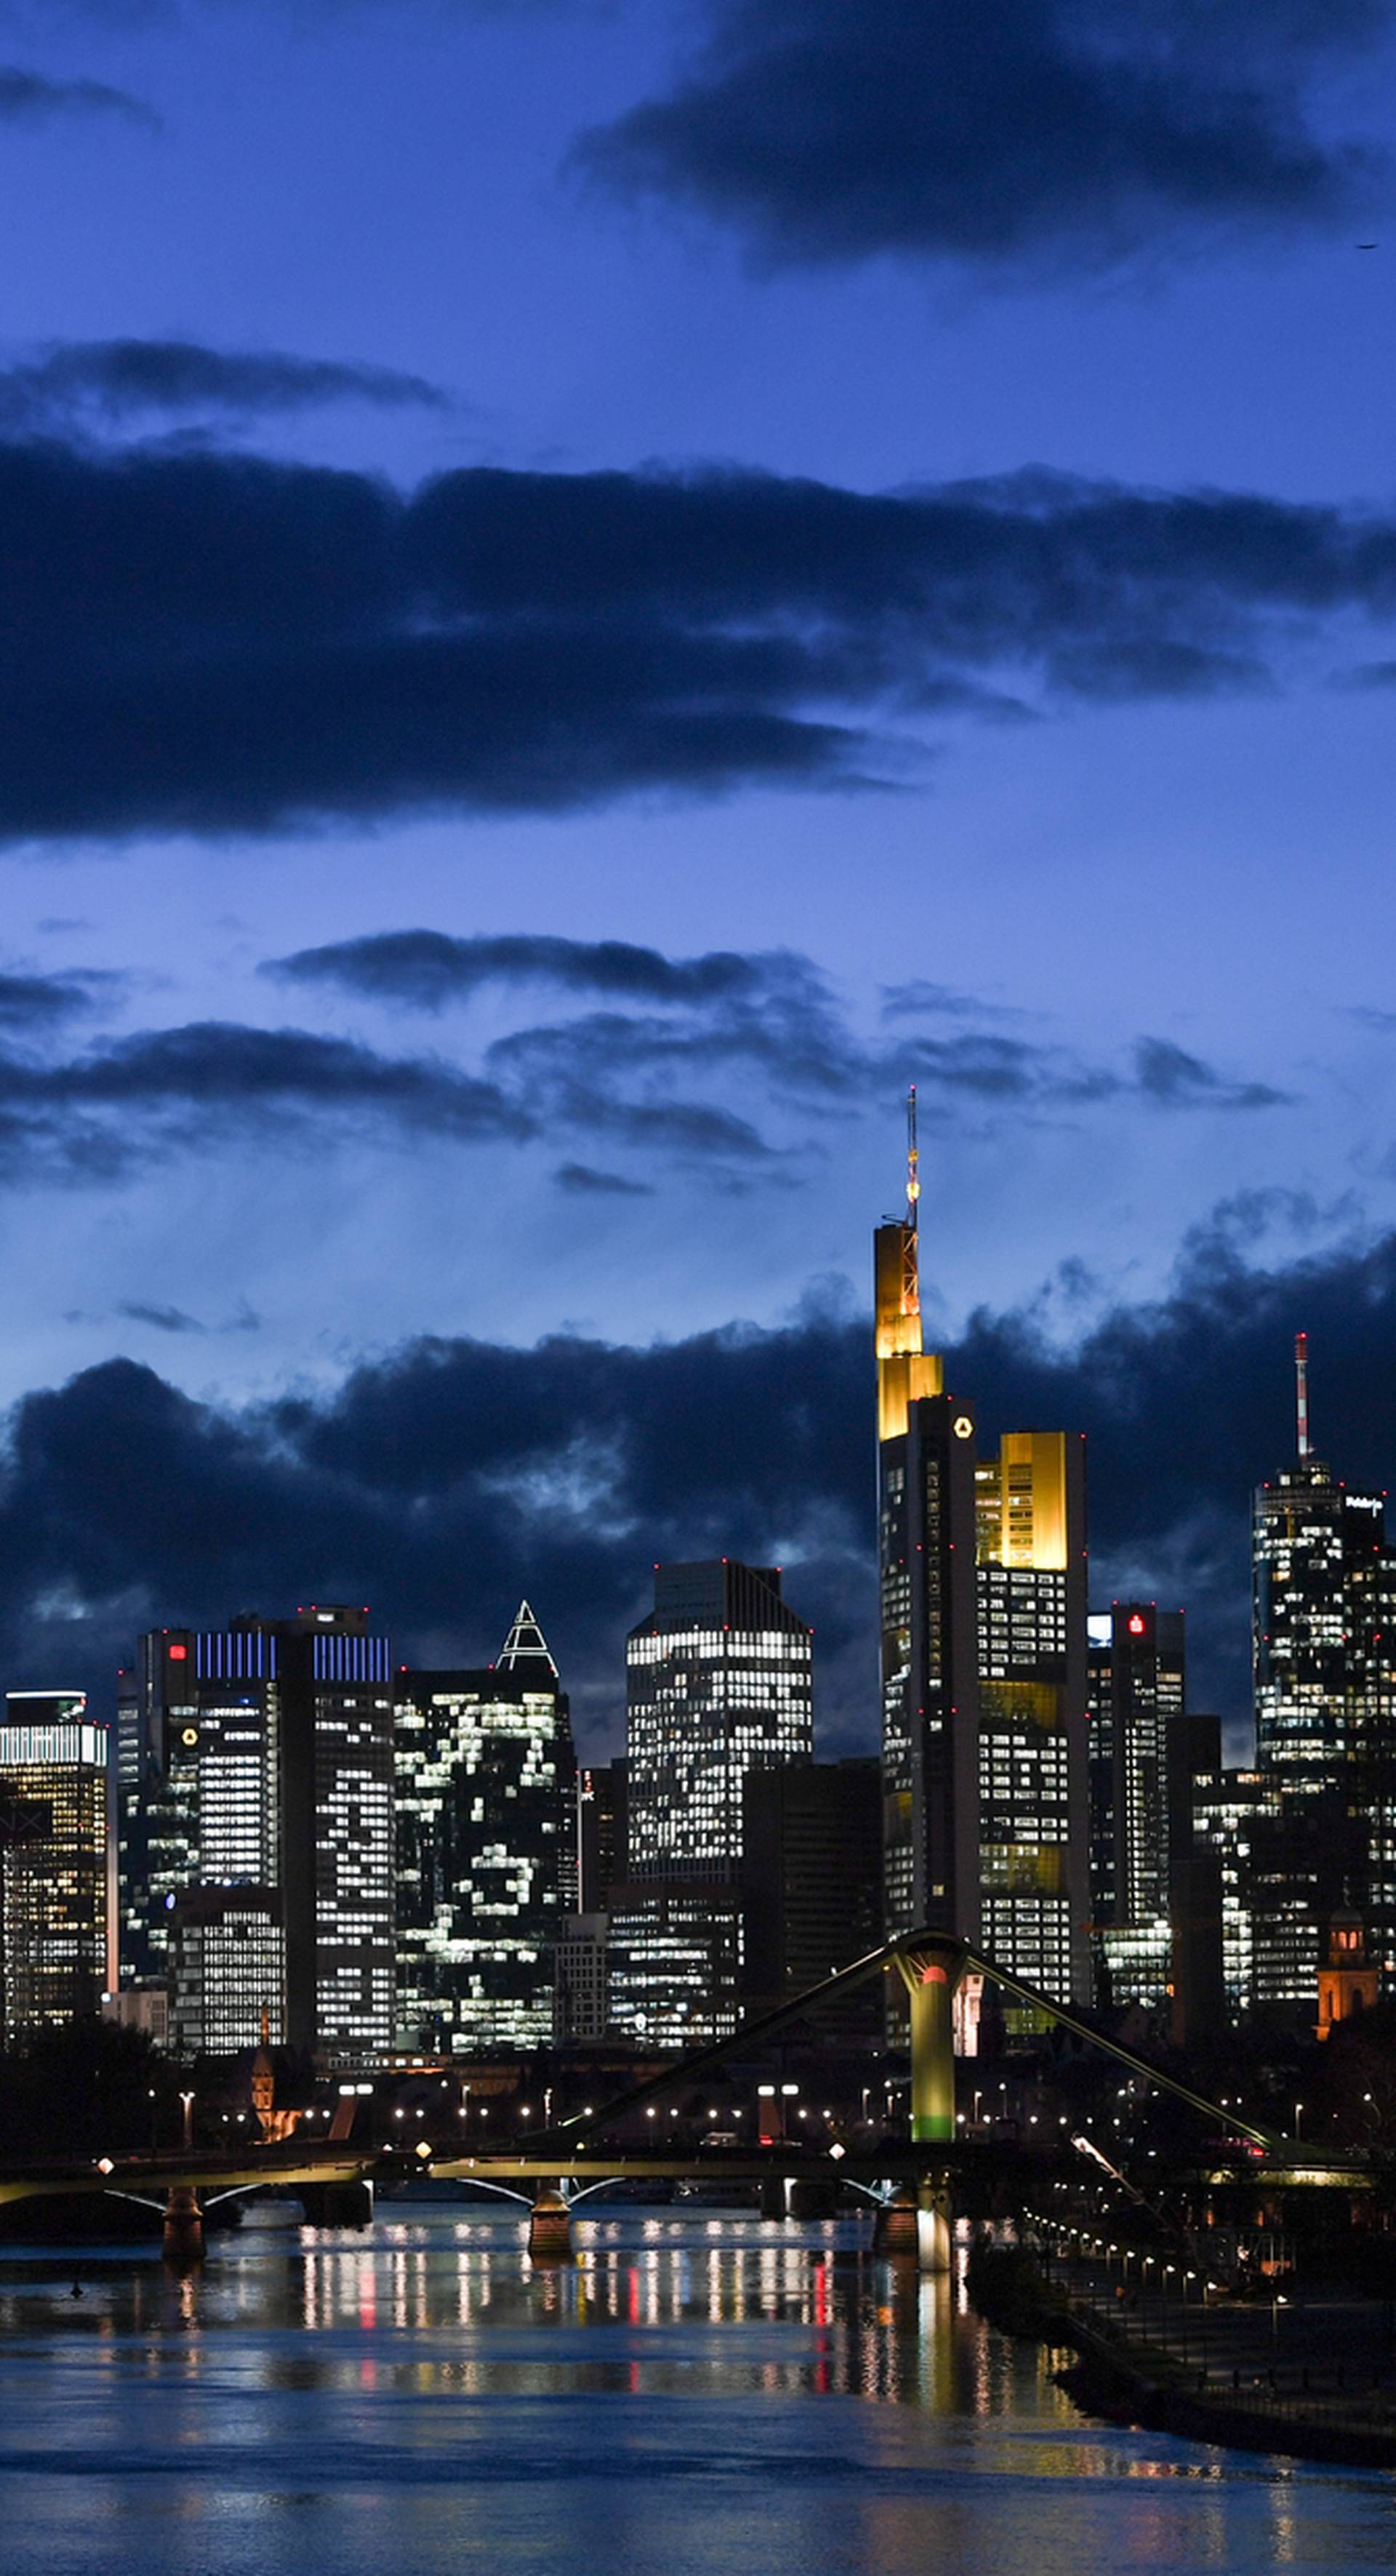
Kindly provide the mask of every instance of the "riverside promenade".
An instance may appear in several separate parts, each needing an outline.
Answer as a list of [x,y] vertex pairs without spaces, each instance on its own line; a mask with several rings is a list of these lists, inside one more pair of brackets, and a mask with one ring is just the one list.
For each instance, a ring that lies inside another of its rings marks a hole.
[[1116,2237],[1025,2213],[1019,2240],[1037,2258],[1044,2295],[1044,2332],[1052,2315],[1069,2328],[1092,2404],[1107,2404],[1113,2386],[1126,2411],[1213,2440],[1396,2468],[1396,2322],[1392,2301],[1325,2286],[1304,2292],[1287,2283],[1241,2299],[1180,2253],[1144,2252]]

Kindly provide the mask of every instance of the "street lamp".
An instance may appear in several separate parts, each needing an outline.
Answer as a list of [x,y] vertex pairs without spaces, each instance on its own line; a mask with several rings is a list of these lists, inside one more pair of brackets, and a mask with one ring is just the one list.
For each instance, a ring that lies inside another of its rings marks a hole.
[[1302,2102],[1295,2102],[1295,2136],[1297,2142],[1301,2135],[1301,2122],[1304,2106]]
[[179,2096],[183,2109],[183,2124],[182,2143],[185,2150],[191,2149],[192,2141],[192,2111],[195,2095],[192,2090],[181,2090]]

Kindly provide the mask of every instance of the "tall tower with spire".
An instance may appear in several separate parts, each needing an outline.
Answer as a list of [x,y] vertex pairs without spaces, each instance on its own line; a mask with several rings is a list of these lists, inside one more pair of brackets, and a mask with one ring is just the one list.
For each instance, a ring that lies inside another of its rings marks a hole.
[[879,1460],[879,1571],[885,1922],[889,1936],[927,1923],[978,1938],[977,1762],[978,1700],[976,1644],[974,1423],[972,1413],[946,1397],[941,1357],[924,1348],[919,1271],[919,1157],[914,1086],[909,1094],[905,1213],[878,1226],[874,1241]]
[[946,1389],[941,1357],[924,1349],[919,1258],[920,1175],[914,1090],[908,1102],[907,1212],[879,1226],[875,1236],[875,1323],[878,1376],[880,1653],[885,1924],[890,1934],[928,1924],[982,1943],[1005,1965],[1062,2001],[1089,1994],[1084,1467],[1081,1442],[1059,1432],[1009,1432],[996,1455],[979,1458],[974,1405]]
[[1313,1448],[1310,1429],[1307,1334],[1295,1342],[1295,1448],[1292,1462],[1256,1490],[1253,1525],[1254,1669],[1257,1767],[1279,1799],[1279,1820],[1266,1831],[1254,1893],[1255,2002],[1263,2008],[1288,2007],[1311,2018],[1332,1912],[1356,1905],[1366,1924],[1369,1951],[1385,1979],[1396,1973],[1396,1558],[1386,1541],[1384,1496],[1350,1491]]

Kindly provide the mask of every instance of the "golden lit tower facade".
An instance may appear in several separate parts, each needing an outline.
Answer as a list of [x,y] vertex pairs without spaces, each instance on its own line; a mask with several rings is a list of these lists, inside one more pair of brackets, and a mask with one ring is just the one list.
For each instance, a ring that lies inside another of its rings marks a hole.
[[925,1923],[983,1943],[1002,1964],[1061,2000],[1089,1995],[1084,1444],[1061,1433],[1009,1433],[996,1457],[979,1460],[974,1407],[944,1390],[941,1358],[923,1350],[918,1268],[919,1184],[913,1098],[906,1215],[876,1230],[876,1340],[879,1387],[879,1522],[885,1914],[889,1936]]

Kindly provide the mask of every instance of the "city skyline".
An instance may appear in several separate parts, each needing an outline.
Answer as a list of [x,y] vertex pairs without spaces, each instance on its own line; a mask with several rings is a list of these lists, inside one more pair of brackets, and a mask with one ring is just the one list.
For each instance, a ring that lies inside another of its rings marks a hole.
[[[415,1661],[475,1667],[503,1592],[541,1594],[592,1754],[619,1720],[610,1641],[635,1621],[652,1558],[781,1557],[817,1622],[831,1741],[870,1743],[862,1332],[866,1221],[887,1198],[892,1104],[916,1081],[927,1157],[927,1310],[992,1431],[1041,1417],[1088,1430],[1097,1592],[1187,1606],[1199,1692],[1246,1723],[1246,1489],[1279,1453],[1288,1339],[1312,1332],[1320,1436],[1372,1486],[1390,1474],[1396,1179],[1387,827],[1396,535],[1388,489],[1392,13],[1380,4],[1226,14],[1158,0],[1120,32],[1093,1],[1021,0],[961,43],[906,0],[702,0],[694,13],[583,1],[345,12],[194,0],[185,10],[15,11],[0,86],[0,210],[31,247],[0,344],[0,544],[15,567],[1,651],[17,713],[0,800],[8,920],[0,960],[1,1399],[12,1444],[0,1511],[0,1658],[14,1678],[102,1694],[130,1638],[164,1615],[211,1620],[237,1597],[368,1597]],[[682,1486],[701,1372],[728,1458]],[[817,1387],[835,1435],[819,1455],[791,1416]],[[777,150],[811,118],[837,151]]]

